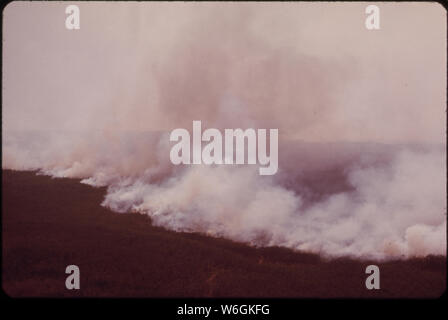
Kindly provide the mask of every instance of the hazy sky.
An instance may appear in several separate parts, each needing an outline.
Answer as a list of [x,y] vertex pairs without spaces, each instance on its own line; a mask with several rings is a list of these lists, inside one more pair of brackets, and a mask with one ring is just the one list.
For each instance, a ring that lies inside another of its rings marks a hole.
[[[392,142],[407,141],[445,142],[446,10],[438,3],[379,3],[381,18],[381,30],[367,30],[364,25],[366,3],[110,3],[12,2],[3,11],[3,130],[52,129],[79,130],[139,130],[168,129],[179,126],[191,126],[191,120],[209,120],[209,125],[238,126],[271,126],[301,139],[322,141],[335,140]],[[81,30],[66,30],[65,25],[65,7],[70,4],[78,4],[80,8]]]

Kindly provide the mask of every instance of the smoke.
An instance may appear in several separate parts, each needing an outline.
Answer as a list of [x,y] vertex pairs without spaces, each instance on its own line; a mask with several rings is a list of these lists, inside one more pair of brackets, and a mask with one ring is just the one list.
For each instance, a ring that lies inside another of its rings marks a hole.
[[[167,134],[150,134],[139,137],[134,135],[110,145],[103,140],[82,144],[83,150],[71,147],[72,152],[65,156],[49,153],[43,146],[48,144],[48,138],[25,149],[15,141],[4,144],[4,167],[15,169],[39,169],[41,173],[57,177],[85,178],[80,182],[96,186],[109,186],[103,205],[117,212],[138,212],[149,215],[155,225],[178,231],[199,232],[249,243],[258,246],[282,246],[332,257],[347,256],[381,259],[446,254],[445,186],[446,182],[444,150],[438,147],[393,146],[339,143],[335,145],[289,141],[282,144],[279,153],[290,156],[281,163],[279,173],[273,176],[259,176],[257,165],[200,165],[172,166],[168,159],[170,146]],[[295,152],[281,152],[287,149],[299,150]],[[340,154],[335,154],[331,148],[339,149]]]
[[[322,3],[338,24],[328,28],[326,20],[313,21],[313,33],[309,29],[311,17],[320,17],[321,4],[282,4],[277,7],[266,4],[111,4],[102,3],[80,4],[83,16],[79,33],[68,33],[53,26],[58,23],[61,5],[56,3],[34,4],[12,3],[5,10],[4,54],[3,169],[32,170],[55,177],[80,178],[82,183],[109,187],[103,205],[119,212],[139,212],[150,216],[154,224],[178,231],[200,232],[263,246],[278,245],[332,257],[347,256],[381,259],[445,254],[446,248],[446,158],[444,137],[445,69],[445,35],[444,18],[437,6],[410,6],[404,11],[391,6],[387,12],[402,17],[390,24],[380,40],[360,29],[352,28],[353,14],[363,12],[362,5],[353,4],[343,8]],[[177,127],[191,130],[192,120],[201,120],[204,128],[279,128],[279,170],[275,176],[259,176],[257,165],[173,166],[169,159],[169,131]],[[422,14],[432,22],[413,27]],[[415,67],[421,59],[425,61],[425,70]],[[41,41],[36,42],[26,45],[33,36]],[[324,40],[315,43],[315,34]],[[404,40],[397,44],[396,33]]]
[[353,190],[329,195],[324,200],[306,205],[305,200],[298,194],[267,177],[259,177],[255,169],[250,167],[241,168],[200,166],[190,167],[158,184],[152,184],[139,179],[127,185],[111,187],[103,204],[119,212],[135,211],[148,214],[157,225],[180,231],[197,231],[216,236],[221,236],[258,245],[276,245],[333,256],[357,256],[375,258],[421,256],[432,254],[445,255],[446,231],[446,218],[443,211],[445,201],[444,176],[440,174],[444,169],[444,160],[439,151],[429,153],[402,151],[395,155],[388,166],[370,167],[366,169],[354,169],[348,172],[347,178]]

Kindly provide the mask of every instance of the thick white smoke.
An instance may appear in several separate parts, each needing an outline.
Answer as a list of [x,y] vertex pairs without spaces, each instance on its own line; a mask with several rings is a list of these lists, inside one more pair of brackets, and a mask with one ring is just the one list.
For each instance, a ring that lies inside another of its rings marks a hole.
[[444,158],[441,152],[422,153],[403,151],[396,155],[389,165],[365,169],[354,169],[347,174],[354,191],[332,194],[324,200],[305,207],[300,195],[274,182],[272,178],[260,177],[255,168],[193,166],[159,184],[146,183],[139,179],[129,185],[111,187],[103,204],[117,211],[137,211],[150,215],[155,224],[176,230],[197,231],[260,245],[277,245],[334,256],[348,255],[375,258],[421,256],[431,254],[444,255],[446,250],[446,235]]
[[[327,146],[316,144],[305,147],[299,142],[287,142],[288,147],[295,146],[300,152],[283,153],[290,158],[282,162],[277,176],[259,176],[257,165],[208,165],[171,166],[168,159],[170,145],[166,134],[149,134],[143,137],[132,136],[110,145],[100,140],[84,144],[84,150],[102,147],[102,152],[76,152],[77,148],[70,146],[68,155],[50,153],[53,162],[43,156],[47,151],[36,143],[34,150],[17,146],[16,141],[4,144],[4,167],[16,169],[39,169],[43,173],[58,177],[83,178],[82,182],[96,186],[109,186],[103,205],[119,212],[140,212],[150,216],[154,224],[178,231],[200,232],[263,246],[278,245],[332,257],[345,256],[382,259],[446,254],[446,221],[445,206],[446,184],[445,153],[441,147],[380,147],[345,144],[337,145],[341,152],[337,154]],[[140,167],[133,159],[137,156],[145,159]],[[332,172],[338,176],[332,179]],[[285,150],[285,143],[280,151]]]

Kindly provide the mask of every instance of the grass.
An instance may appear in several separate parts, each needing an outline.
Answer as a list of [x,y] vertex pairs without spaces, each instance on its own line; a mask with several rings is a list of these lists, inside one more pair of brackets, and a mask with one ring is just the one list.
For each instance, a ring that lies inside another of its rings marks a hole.
[[[208,237],[200,234],[175,232],[152,226],[149,217],[137,213],[119,214],[100,206],[106,192],[106,188],[94,188],[80,183],[74,179],[55,179],[45,176],[36,176],[34,172],[22,172],[2,170],[2,234],[2,286],[6,294],[15,297],[264,297],[378,297],[439,297],[446,289],[446,257],[433,257],[376,263],[381,269],[381,290],[367,290],[364,284],[366,277],[364,270],[372,262],[354,260],[346,258],[327,261],[314,254],[296,252],[283,248],[256,248],[228,240]],[[67,290],[65,286],[65,267],[71,264],[79,265],[81,276],[81,290]]]

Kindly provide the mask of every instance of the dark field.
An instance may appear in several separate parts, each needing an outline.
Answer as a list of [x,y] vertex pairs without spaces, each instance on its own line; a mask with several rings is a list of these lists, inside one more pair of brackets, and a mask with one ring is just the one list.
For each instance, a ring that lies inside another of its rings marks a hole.
[[[2,282],[3,290],[11,297],[80,297],[271,297],[438,297],[444,292],[446,283],[446,257],[435,257],[378,263],[381,271],[381,290],[367,290],[364,283],[366,278],[365,269],[371,262],[346,259],[326,261],[315,255],[294,252],[283,248],[269,248],[259,249],[222,239],[212,238],[196,234],[178,233],[152,226],[148,217],[138,214],[117,214],[100,206],[106,189],[86,186],[73,179],[53,179],[30,172],[16,172],[4,170],[2,184],[3,188],[2,220],[3,236]],[[71,264],[79,265],[81,275],[81,289],[68,291],[65,287],[65,267]]]

